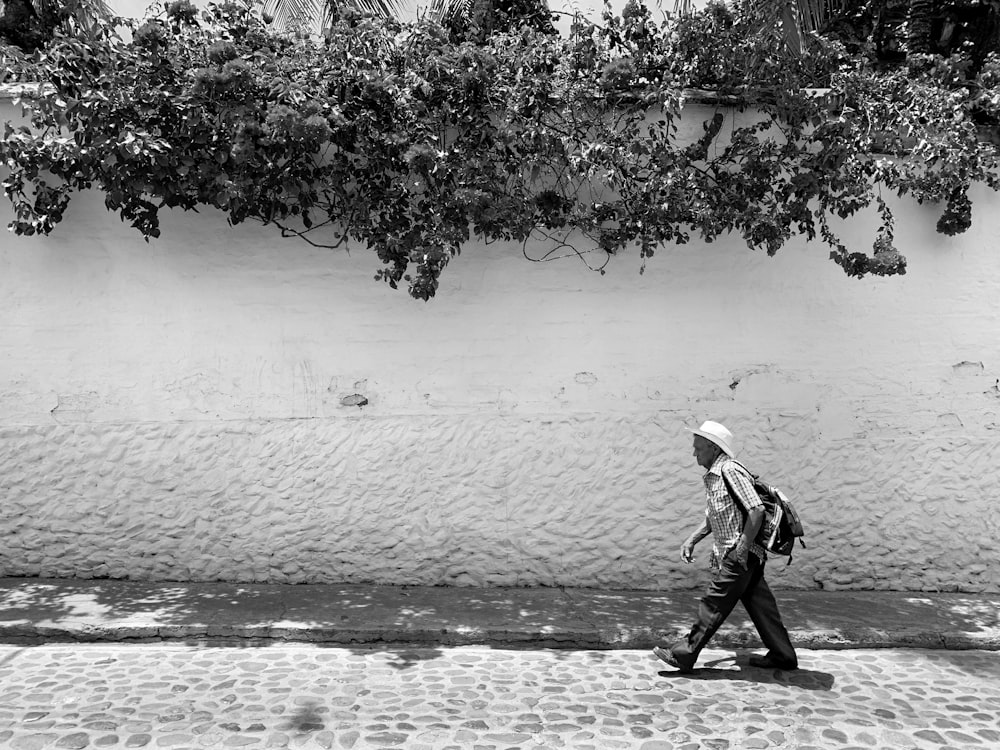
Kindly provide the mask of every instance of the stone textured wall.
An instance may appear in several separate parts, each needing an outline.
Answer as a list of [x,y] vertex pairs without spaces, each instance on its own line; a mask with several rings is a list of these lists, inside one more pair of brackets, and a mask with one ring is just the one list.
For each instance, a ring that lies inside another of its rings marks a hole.
[[[704,542],[695,567],[679,563],[677,549],[702,512],[700,477],[684,427],[712,417],[733,428],[742,458],[797,500],[807,527],[807,544],[789,568],[771,564],[774,585],[798,588],[1000,591],[1000,417],[1000,254],[996,247],[998,198],[985,190],[976,193],[974,227],[958,239],[935,234],[933,209],[902,204],[897,244],[911,260],[910,272],[900,279],[847,279],[819,245],[792,244],[774,258],[750,252],[738,241],[665,248],[640,273],[637,257],[615,257],[602,277],[574,258],[532,264],[516,245],[472,246],[453,262],[436,300],[421,304],[372,280],[378,262],[369,252],[322,251],[254,226],[229,228],[218,215],[165,215],[163,239],[147,244],[89,195],[73,201],[65,223],[49,238],[5,238],[0,251],[0,574],[181,580],[365,582],[470,585],[558,585],[668,589],[701,585],[709,548]],[[867,218],[844,227],[844,238],[867,246],[873,224]]]

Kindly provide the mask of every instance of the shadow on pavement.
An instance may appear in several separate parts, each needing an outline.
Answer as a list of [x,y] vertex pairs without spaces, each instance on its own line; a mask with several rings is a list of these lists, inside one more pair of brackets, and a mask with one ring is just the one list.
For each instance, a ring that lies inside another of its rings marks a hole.
[[295,713],[278,725],[278,729],[285,732],[292,731],[301,734],[323,730],[325,726],[325,720],[323,714],[323,707],[320,701],[314,700],[297,707]]
[[873,629],[884,630],[891,626],[902,633],[930,632],[943,634],[988,635],[1000,627],[1000,611],[996,608],[996,594],[935,593],[876,591],[814,591],[780,590],[775,592],[790,630],[820,631],[830,629],[832,624],[842,630],[849,632],[854,629]]
[[748,655],[739,654],[734,657],[727,657],[703,662],[701,666],[697,666],[693,672],[687,674],[672,670],[660,670],[658,676],[673,680],[684,679],[749,682],[760,684],[769,684],[813,691],[831,691],[836,679],[829,673],[801,668],[794,670],[763,669],[748,666]]
[[[392,668],[402,671],[407,669],[415,665],[421,661],[435,659],[443,655],[443,650],[429,647],[416,649],[411,647],[395,650],[397,649],[382,647],[380,651],[392,654],[392,659],[388,663]],[[363,652],[362,649],[355,648],[351,650],[356,653]]]
[[920,657],[940,666],[945,670],[956,670],[981,679],[1000,679],[1000,654],[994,651],[972,650],[921,650]]
[[[112,579],[1,578],[0,583],[0,634],[5,639],[108,641],[169,640],[187,642],[233,641],[230,645],[252,647],[289,641],[350,648],[397,648],[409,664],[424,648],[490,644],[504,648],[595,650],[649,647],[685,633],[696,615],[699,591],[615,591],[555,588],[475,588],[371,585],[142,582]],[[1000,650],[1000,594],[929,594],[880,591],[844,592],[783,590],[777,593],[794,642],[804,648],[841,647],[993,648]],[[758,636],[740,608],[715,637],[717,647],[759,648]]]
[[[369,655],[374,652],[389,654],[390,658],[386,665],[400,671],[408,669],[423,661],[432,661],[444,655],[444,649],[430,645],[424,646],[414,646],[410,644],[365,644],[357,645],[327,642],[288,642],[271,639],[251,639],[223,638],[217,639],[189,638],[180,640],[172,639],[168,643],[180,643],[195,648],[231,648],[236,649],[259,648],[268,648],[283,645],[307,645],[314,648],[342,649],[361,656]],[[147,639],[151,642],[161,642],[160,639]]]
[[[155,583],[109,579],[7,579],[0,580],[0,624],[4,637],[36,637],[72,640],[216,640],[235,637],[248,646],[262,646],[268,639],[335,644],[341,646],[399,644],[452,646],[491,643],[511,648],[620,648],[640,640],[644,645],[686,627],[694,609],[689,593],[573,591],[557,588],[475,588],[342,585],[279,585],[227,583]],[[684,618],[675,614],[682,606]]]
[[812,691],[831,691],[834,685],[835,677],[829,673],[804,669],[792,671],[774,670],[763,670],[749,667],[731,668],[716,668],[706,666],[697,668],[692,673],[686,674],[677,671],[663,670],[658,672],[659,676],[673,681],[680,680],[717,681],[746,682],[758,684],[767,684]]

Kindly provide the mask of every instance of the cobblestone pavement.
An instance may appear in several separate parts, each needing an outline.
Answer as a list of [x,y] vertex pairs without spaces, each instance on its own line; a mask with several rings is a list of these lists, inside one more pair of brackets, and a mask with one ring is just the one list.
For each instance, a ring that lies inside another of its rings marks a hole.
[[638,748],[645,750],[737,750],[756,748],[1000,748],[1000,653],[981,651],[879,650],[800,651],[801,670],[792,673],[747,667],[745,653],[710,649],[693,676],[670,672],[647,651],[519,651],[474,647],[365,650],[295,644],[251,646],[129,644],[0,645],[0,747],[15,750],[47,748],[374,748],[499,750],[510,748]]

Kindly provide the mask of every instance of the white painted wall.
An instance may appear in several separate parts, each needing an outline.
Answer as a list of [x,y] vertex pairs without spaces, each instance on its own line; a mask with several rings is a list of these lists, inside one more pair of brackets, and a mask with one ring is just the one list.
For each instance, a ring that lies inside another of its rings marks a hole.
[[[998,197],[976,190],[974,226],[957,239],[934,233],[935,209],[901,203],[897,243],[911,261],[908,275],[892,279],[848,279],[819,244],[793,243],[773,259],[750,251],[738,240],[664,248],[640,276],[637,256],[617,256],[602,277],[574,259],[531,264],[516,246],[471,246],[447,269],[437,299],[423,304],[372,280],[378,260],[360,247],[348,253],[315,249],[257,226],[230,227],[213,213],[164,215],[163,238],[148,244],[104,209],[100,194],[78,197],[52,237],[0,239],[0,574],[181,580],[579,586],[674,589],[702,584],[705,566],[684,566],[676,551],[703,509],[700,477],[684,427],[712,417],[735,431],[741,457],[794,497],[805,519],[808,545],[789,568],[771,564],[776,587],[988,591],[1000,590],[1000,515],[996,511],[1000,446],[1000,252],[996,246]],[[845,238],[867,247],[874,224],[869,218],[848,225]],[[369,399],[365,407],[341,405],[353,393]]]

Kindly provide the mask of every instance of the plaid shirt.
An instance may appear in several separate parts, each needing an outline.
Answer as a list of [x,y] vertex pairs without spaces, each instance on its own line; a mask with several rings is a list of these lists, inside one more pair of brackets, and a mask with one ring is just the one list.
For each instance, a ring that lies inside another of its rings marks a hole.
[[[710,564],[711,568],[719,568],[726,553],[736,546],[744,526],[744,516],[729,493],[723,475],[728,479],[744,508],[748,511],[756,507],[763,508],[763,504],[753,487],[751,479],[741,466],[727,455],[721,453],[704,476],[707,502],[706,517],[713,536],[713,547]],[[755,542],[751,542],[750,551],[762,561],[767,560],[764,548]]]

